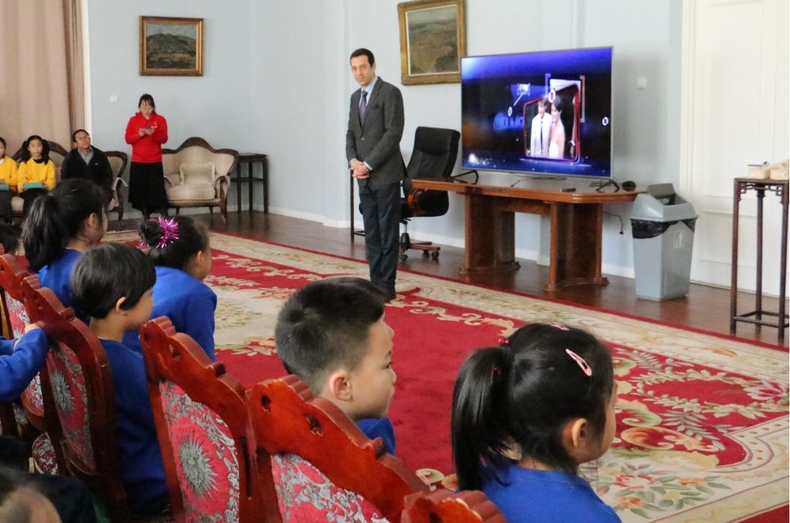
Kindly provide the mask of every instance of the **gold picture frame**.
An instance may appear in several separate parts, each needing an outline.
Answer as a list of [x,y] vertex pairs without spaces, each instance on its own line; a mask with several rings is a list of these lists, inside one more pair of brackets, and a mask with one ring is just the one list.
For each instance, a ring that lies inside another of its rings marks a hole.
[[140,36],[139,47],[141,76],[203,76],[203,42],[204,22],[202,18],[185,18],[140,16]]
[[401,55],[402,85],[409,85],[452,83],[460,83],[460,58],[466,54],[465,28],[465,0],[418,0],[398,4]]

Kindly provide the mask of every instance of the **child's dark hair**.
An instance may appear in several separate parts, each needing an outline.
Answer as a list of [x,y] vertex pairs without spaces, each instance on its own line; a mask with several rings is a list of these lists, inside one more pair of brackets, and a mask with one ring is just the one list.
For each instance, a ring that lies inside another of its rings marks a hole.
[[22,472],[4,466],[0,466],[0,518],[4,521],[10,521],[19,522],[31,520],[31,507],[19,499],[14,496],[19,490],[27,488],[37,492],[36,487],[28,482],[28,476]]
[[[200,252],[205,252],[209,245],[209,239],[208,230],[204,223],[195,221],[191,218],[186,216],[178,216],[171,218],[162,218],[150,219],[142,222],[139,227],[139,234],[144,243],[150,247],[148,255],[156,266],[162,266],[185,270],[193,256]],[[167,230],[170,222],[175,224],[175,237],[169,236]]]
[[99,245],[84,252],[74,266],[70,279],[71,298],[74,305],[84,311],[92,318],[103,319],[114,309],[117,302],[122,296],[127,298],[120,307],[125,310],[135,307],[145,292],[152,288],[156,280],[156,273],[153,264],[143,252],[126,244],[112,242]]
[[275,341],[279,357],[288,372],[298,375],[316,395],[320,391],[328,374],[340,368],[355,370],[367,354],[370,326],[374,324],[383,316],[385,307],[385,296],[379,287],[367,280],[351,277],[341,277],[311,282],[291,295],[279,313],[275,329]]
[[0,137],[0,145],[1,143],[4,149],[8,146],[7,145],[5,139],[2,137]]
[[10,224],[0,223],[0,244],[2,245],[5,254],[10,254],[14,255],[17,253],[19,244],[19,234]]
[[40,135],[31,135],[23,144],[22,150],[20,156],[21,161],[24,162],[28,161],[31,157],[31,152],[27,149],[31,141],[36,140],[40,141],[42,144],[42,150],[41,157],[46,164],[49,160],[49,156],[50,148],[48,141],[43,139]]
[[105,207],[105,198],[100,187],[89,181],[82,179],[69,179],[62,181],[50,192],[37,198],[32,205],[28,215],[23,224],[22,235],[25,252],[31,271],[36,272],[56,259],[66,247],[71,239],[75,238],[81,231],[85,221],[92,214],[96,214],[100,219],[104,219]]
[[[561,435],[566,423],[575,418],[586,418],[594,436],[602,437],[606,423],[607,407],[614,385],[611,353],[594,336],[580,329],[544,324],[531,324],[520,328],[498,347],[476,350],[462,365],[454,386],[451,430],[454,460],[460,489],[481,489],[485,478],[499,479],[496,472],[509,465],[516,458],[529,458],[555,469],[576,474],[579,466],[563,446]],[[573,357],[568,351],[582,359],[592,372],[588,375],[580,361]]]

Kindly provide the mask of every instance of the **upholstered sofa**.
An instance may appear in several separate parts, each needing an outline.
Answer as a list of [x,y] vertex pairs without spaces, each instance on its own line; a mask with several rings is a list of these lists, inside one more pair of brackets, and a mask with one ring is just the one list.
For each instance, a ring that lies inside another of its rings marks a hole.
[[238,161],[239,152],[232,149],[215,149],[200,137],[190,137],[175,150],[163,149],[162,156],[166,190],[169,206],[176,209],[176,213],[183,207],[208,207],[213,215],[213,207],[219,207],[223,220],[227,220],[227,192],[230,182],[230,174]]

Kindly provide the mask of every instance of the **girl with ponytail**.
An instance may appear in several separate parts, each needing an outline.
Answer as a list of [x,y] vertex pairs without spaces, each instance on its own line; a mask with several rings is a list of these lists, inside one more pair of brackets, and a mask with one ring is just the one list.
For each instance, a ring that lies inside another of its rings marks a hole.
[[[74,265],[83,251],[98,244],[106,232],[108,223],[103,195],[95,184],[81,179],[73,179],[60,182],[53,190],[40,196],[33,202],[28,215],[23,224],[22,237],[26,256],[30,270],[37,273],[42,286],[52,289],[64,306],[71,306],[69,279]],[[74,314],[88,324],[89,318],[76,309]]]
[[452,439],[454,460],[460,489],[483,490],[511,523],[539,521],[548,522],[586,521],[591,522],[616,522],[620,520],[612,508],[603,503],[586,481],[578,476],[579,464],[599,459],[608,449],[614,437],[616,388],[614,384],[612,358],[606,347],[585,331],[560,325],[530,324],[519,329],[497,347],[477,350],[462,365],[455,383],[452,413]]

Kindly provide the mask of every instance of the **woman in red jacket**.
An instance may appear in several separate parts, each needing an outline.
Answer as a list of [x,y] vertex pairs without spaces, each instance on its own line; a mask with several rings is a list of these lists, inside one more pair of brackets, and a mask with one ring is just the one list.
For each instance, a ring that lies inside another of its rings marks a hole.
[[130,173],[129,200],[133,207],[141,211],[146,221],[152,212],[157,212],[163,215],[167,215],[168,204],[165,189],[162,161],[161,146],[168,141],[167,123],[164,117],[155,112],[155,103],[153,97],[149,94],[145,94],[140,97],[138,105],[139,110],[128,122],[125,135],[126,142],[132,146],[132,159]]

